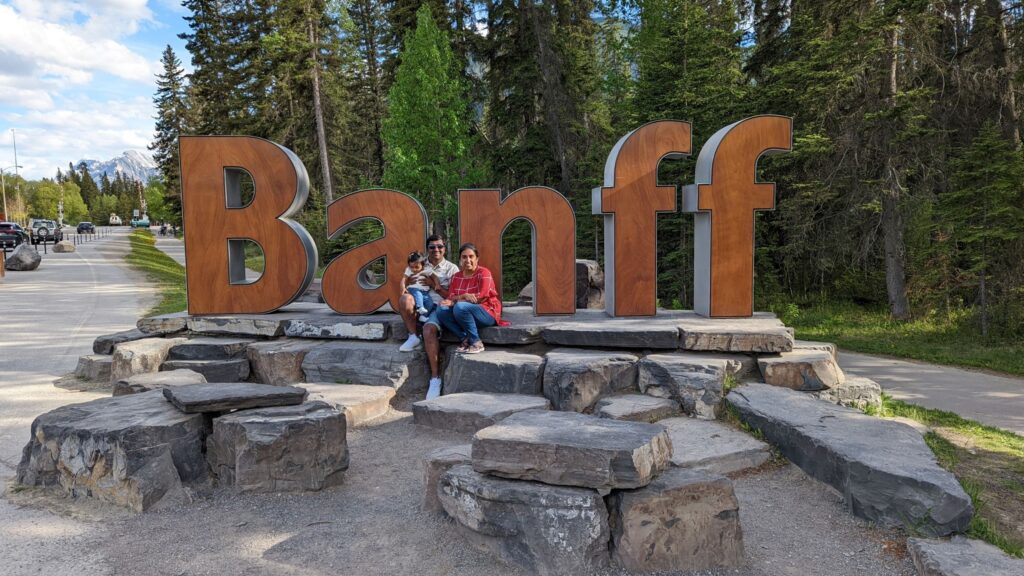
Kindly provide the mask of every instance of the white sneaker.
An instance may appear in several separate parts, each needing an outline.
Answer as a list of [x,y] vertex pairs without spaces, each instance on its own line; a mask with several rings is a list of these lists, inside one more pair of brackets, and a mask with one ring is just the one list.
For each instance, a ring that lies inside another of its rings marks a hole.
[[428,314],[428,310],[424,307],[421,306],[415,311],[419,314],[424,316]]
[[414,334],[410,334],[406,341],[401,345],[399,350],[402,352],[411,352],[416,350],[421,347],[421,339]]
[[442,380],[436,377],[429,380],[429,386],[428,391],[426,397],[427,400],[433,399],[439,397],[441,394]]
[[418,319],[420,322],[425,324],[426,323],[429,321],[429,316],[425,315],[421,315]]

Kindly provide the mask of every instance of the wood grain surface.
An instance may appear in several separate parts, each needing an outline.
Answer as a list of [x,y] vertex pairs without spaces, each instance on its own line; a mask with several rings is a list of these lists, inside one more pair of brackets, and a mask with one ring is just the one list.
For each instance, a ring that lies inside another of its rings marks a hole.
[[[333,238],[349,227],[369,218],[380,221],[384,229],[384,236],[343,253],[329,263],[324,273],[321,284],[324,300],[335,311],[342,314],[361,314],[374,312],[389,301],[394,310],[398,310],[398,301],[402,293],[401,279],[407,264],[407,256],[414,251],[422,251],[425,244],[427,225],[427,215],[422,205],[413,197],[397,191],[381,189],[359,191],[343,196],[327,207],[328,234]],[[386,280],[381,286],[370,286],[365,282],[363,272],[369,264],[382,257],[386,260]]]
[[499,189],[459,190],[459,219],[460,243],[471,242],[477,246],[482,264],[490,269],[500,294],[502,285],[502,235],[509,224],[520,218],[528,221],[533,228],[532,273],[535,290],[533,305],[535,315],[575,314],[575,216],[571,205],[558,191],[545,187],[527,187],[516,190],[501,201]]
[[[688,122],[666,120],[646,124],[624,137],[610,155],[606,166],[604,187],[595,190],[594,214],[612,215],[611,222],[606,218],[606,239],[605,250],[606,284],[611,277],[613,284],[606,293],[606,312],[614,316],[653,316],[656,312],[657,264],[656,260],[657,214],[677,210],[676,185],[658,185],[657,172],[661,159],[689,154],[691,150],[691,128]],[[609,225],[614,227],[609,235]]]
[[[190,314],[265,313],[288,304],[305,290],[312,278],[317,260],[315,245],[306,230],[286,218],[302,207],[308,190],[308,179],[300,160],[284,148],[264,139],[242,136],[182,136],[180,140],[180,155],[188,308]],[[234,262],[236,271],[242,269],[242,278],[229,274],[229,256],[231,241],[239,242],[248,239],[261,245],[265,259],[265,270],[258,280],[250,283],[244,280],[244,263]],[[226,172],[244,170],[251,175],[255,190],[251,203],[243,207],[229,202],[231,193]]]

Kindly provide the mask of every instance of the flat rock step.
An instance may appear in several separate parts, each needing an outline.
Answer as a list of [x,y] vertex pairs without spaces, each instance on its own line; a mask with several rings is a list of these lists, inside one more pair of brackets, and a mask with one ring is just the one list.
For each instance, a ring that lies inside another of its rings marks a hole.
[[948,541],[932,539],[908,538],[907,547],[919,576],[1024,576],[1024,560],[1011,557],[998,548],[984,542],[959,536],[955,536]]
[[439,512],[443,510],[438,495],[438,486],[442,475],[455,465],[463,464],[470,465],[472,444],[462,444],[439,448],[427,454],[424,458],[424,482],[425,488],[423,504],[423,510],[429,512]]
[[304,383],[297,386],[305,389],[309,392],[308,401],[322,401],[345,413],[348,429],[379,417],[387,413],[391,406],[390,402],[394,398],[396,393],[393,388],[385,386],[372,386],[349,384]]
[[307,352],[301,364],[305,382],[318,382],[353,383],[378,386],[391,386],[404,396],[424,391],[428,380],[427,363],[423,351],[410,353],[400,352],[396,343],[388,342],[331,341],[322,344]]
[[488,349],[478,354],[453,354],[447,366],[443,381],[445,395],[463,392],[500,393],[517,394],[540,394],[542,390],[542,378],[544,358],[538,355],[514,352],[506,350]]
[[828,389],[812,393],[816,398],[840,405],[863,410],[870,408],[880,409],[882,405],[882,391],[880,386],[874,381],[865,377],[846,375],[845,381]]
[[249,361],[245,358],[235,358],[233,359],[205,360],[166,360],[161,365],[161,371],[178,370],[184,369],[197,372],[203,375],[208,382],[241,382],[248,379],[250,372]]
[[251,339],[223,337],[196,337],[176,345],[169,350],[168,360],[223,360],[242,357],[245,353],[246,347],[256,341]]
[[156,338],[150,337],[116,344],[114,348],[111,372],[111,379],[116,381],[137,374],[152,372],[158,372],[162,363],[166,360],[169,349],[185,340],[180,338]]
[[769,446],[764,442],[720,422],[681,417],[662,420],[658,423],[666,428],[673,445],[672,464],[677,467],[703,470],[719,474],[729,474],[759,467],[769,460],[771,455]]
[[545,357],[543,380],[543,393],[551,402],[554,410],[574,411],[579,412],[590,411],[602,397],[636,390],[638,356],[626,352],[559,348],[547,353]]
[[80,379],[98,382],[109,382],[111,378],[111,373],[113,358],[109,355],[97,354],[80,356],[75,371],[75,376]]
[[311,339],[288,338],[253,343],[246,348],[246,355],[250,362],[251,374],[253,380],[260,383],[278,385],[303,382],[305,378],[302,368],[303,361],[309,352],[322,344],[322,341]]
[[637,394],[629,394],[625,395],[608,397],[598,401],[594,409],[594,415],[603,418],[651,423],[680,414],[681,410],[679,403],[674,400]]
[[773,356],[762,356],[758,358],[758,365],[765,383],[801,391],[815,392],[840,386],[845,380],[845,376],[832,353],[826,350],[806,349],[799,349]]
[[101,335],[94,340],[93,347],[93,353],[98,354],[109,355],[113,354],[114,348],[117,344],[138,340],[151,337],[152,335],[136,329],[105,335]]
[[638,387],[641,392],[650,396],[673,399],[679,403],[684,413],[700,418],[713,420],[719,415],[724,395],[725,380],[728,375],[737,373],[743,369],[742,361],[737,358],[718,357],[710,355],[684,352],[678,353],[652,354],[642,358],[638,364]]
[[495,425],[478,431],[473,440],[473,468],[479,472],[509,478],[540,481],[549,484],[586,487],[604,491],[616,488],[634,488],[646,485],[658,474],[670,465],[672,446],[667,433],[660,425],[606,419],[570,412],[529,410],[511,415]]
[[727,398],[737,411],[742,421],[759,431],[789,459],[811,476],[834,487],[841,492],[848,507],[855,515],[886,526],[905,525],[919,534],[939,536],[966,530],[973,514],[971,501],[954,476],[939,466],[934,455],[919,433],[904,424],[872,417],[855,410],[820,401],[806,394],[783,388],[762,384],[749,384],[733,390]]
[[236,410],[302,404],[308,393],[304,388],[245,383],[207,383],[168,388],[162,390],[163,395],[180,410],[187,413],[212,413]]
[[466,392],[442,396],[434,399],[415,402],[412,407],[414,422],[419,425],[461,432],[474,432],[493,425],[512,414],[528,410],[548,410],[551,404],[544,397],[516,394],[495,394]]
[[112,396],[119,396],[146,392],[170,387],[206,383],[206,378],[201,374],[192,370],[183,369],[141,374],[119,380],[114,384]]

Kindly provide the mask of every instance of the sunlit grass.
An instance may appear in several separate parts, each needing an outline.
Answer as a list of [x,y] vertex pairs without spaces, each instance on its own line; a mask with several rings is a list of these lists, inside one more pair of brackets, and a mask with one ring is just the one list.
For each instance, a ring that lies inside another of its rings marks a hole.
[[132,267],[145,273],[158,287],[161,299],[157,305],[146,314],[151,316],[182,311],[186,309],[186,289],[184,268],[169,256],[155,247],[155,238],[149,230],[135,229],[129,234],[130,252],[125,258]]

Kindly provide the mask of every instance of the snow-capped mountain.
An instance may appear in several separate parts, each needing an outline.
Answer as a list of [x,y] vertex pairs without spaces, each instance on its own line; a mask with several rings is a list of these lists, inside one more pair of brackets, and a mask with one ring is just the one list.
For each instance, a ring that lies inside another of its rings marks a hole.
[[112,180],[118,172],[122,173],[126,176],[145,182],[158,174],[157,165],[148,154],[134,150],[128,150],[120,156],[107,161],[91,160],[83,160],[75,163],[76,168],[81,162],[85,163],[92,177],[98,182],[104,173]]

